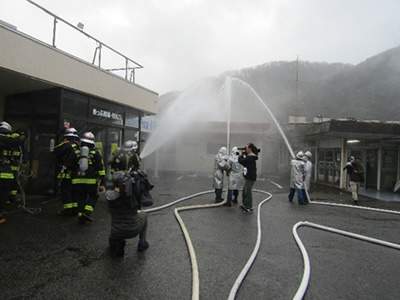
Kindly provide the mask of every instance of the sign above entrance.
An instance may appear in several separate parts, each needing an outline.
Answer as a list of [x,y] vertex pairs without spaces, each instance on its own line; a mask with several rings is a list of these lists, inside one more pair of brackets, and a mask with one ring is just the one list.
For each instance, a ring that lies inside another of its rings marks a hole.
[[122,114],[108,111],[95,108],[92,109],[92,113],[94,116],[101,117],[111,119],[121,121],[123,120]]

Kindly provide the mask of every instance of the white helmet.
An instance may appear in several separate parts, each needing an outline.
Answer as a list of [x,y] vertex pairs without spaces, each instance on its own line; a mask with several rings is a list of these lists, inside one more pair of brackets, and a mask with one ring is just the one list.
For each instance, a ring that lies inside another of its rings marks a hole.
[[219,153],[226,155],[227,154],[227,150],[226,147],[222,146],[219,151]]
[[10,124],[4,121],[0,122],[0,128],[6,129],[7,130],[11,132],[12,130],[12,128]]
[[95,137],[93,133],[91,132],[86,132],[81,139],[81,143],[82,142],[94,145],[95,143],[94,141]]
[[134,150],[138,148],[138,146],[137,142],[130,140],[129,140],[125,142],[123,148],[124,151],[130,151]]
[[299,151],[296,155],[296,158],[301,159],[303,159],[304,155],[304,152],[303,151]]
[[305,154],[305,156],[309,157],[307,158],[312,158],[312,153],[310,151],[306,151]]
[[64,134],[64,137],[68,138],[72,138],[79,139],[78,133],[75,128],[70,128],[66,129],[66,130]]

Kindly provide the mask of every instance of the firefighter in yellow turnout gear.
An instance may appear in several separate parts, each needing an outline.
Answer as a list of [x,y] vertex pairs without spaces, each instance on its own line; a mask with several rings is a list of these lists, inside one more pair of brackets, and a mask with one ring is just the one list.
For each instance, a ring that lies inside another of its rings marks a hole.
[[12,184],[14,179],[14,175],[11,169],[11,159],[12,149],[19,147],[22,144],[18,134],[12,132],[12,128],[11,125],[4,121],[0,123],[0,224],[6,223],[6,219],[3,216],[2,212],[5,206],[8,195],[12,187]]
[[78,215],[79,223],[82,224],[93,221],[92,214],[98,199],[98,184],[100,180],[100,189],[104,190],[105,174],[103,159],[99,151],[95,148],[94,135],[90,132],[86,132],[81,139],[81,143],[80,147],[75,148],[68,160],[66,164],[68,169],[72,171],[72,185],[73,197],[78,204]]
[[16,202],[20,202],[22,198],[17,198],[17,194],[19,187],[19,175],[20,169],[22,165],[22,160],[26,160],[26,156],[24,147],[24,143],[28,135],[28,130],[20,128],[15,131],[19,136],[20,141],[21,139],[21,145],[12,149],[11,152],[11,169],[14,175],[14,177],[11,189],[9,193],[7,203]]
[[111,163],[111,173],[113,174],[118,171],[122,171],[125,172],[136,169],[139,167],[140,163],[139,164],[140,159],[137,153],[135,152],[138,147],[137,143],[135,141],[129,140],[124,143],[122,150],[123,151],[119,151],[114,157]]
[[72,191],[72,181],[71,176],[72,172],[66,168],[66,161],[75,150],[75,149],[79,148],[79,138],[78,133],[75,128],[67,128],[64,133],[64,140],[60,144],[56,145],[53,152],[56,157],[57,167],[57,178],[59,189],[58,194],[61,201],[63,205],[63,209],[58,211],[57,214],[60,216],[70,216],[78,214],[78,205],[77,201],[73,198]]

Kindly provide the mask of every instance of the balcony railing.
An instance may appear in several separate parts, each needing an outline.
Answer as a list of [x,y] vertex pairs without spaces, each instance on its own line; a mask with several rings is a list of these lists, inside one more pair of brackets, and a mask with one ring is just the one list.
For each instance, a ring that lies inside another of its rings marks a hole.
[[[98,67],[110,72],[123,71],[125,72],[125,79],[135,83],[135,73],[136,69],[140,69],[144,67],[111,47],[104,43],[87,33],[83,31],[82,24],[80,23],[76,26],[75,26],[36,3],[30,0],[25,0],[40,9],[53,18],[53,25],[52,46],[56,48],[57,32],[57,23],[61,22],[72,28],[81,34],[96,42],[96,46],[94,50],[93,60],[91,62],[94,66],[97,59],[97,65]],[[120,68],[102,68],[102,49],[105,48],[109,50],[120,57],[124,59],[124,66]]]

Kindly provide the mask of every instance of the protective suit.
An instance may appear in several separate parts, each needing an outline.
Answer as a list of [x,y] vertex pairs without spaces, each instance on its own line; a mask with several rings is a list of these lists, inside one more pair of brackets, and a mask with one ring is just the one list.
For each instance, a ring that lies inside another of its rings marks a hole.
[[293,159],[291,162],[290,184],[290,188],[301,189],[303,188],[303,183],[304,185],[303,179],[305,176],[305,162],[301,160]]
[[308,192],[310,189],[310,185],[312,173],[312,164],[311,159],[312,155],[311,152],[307,151],[305,154],[305,174],[306,172],[305,181],[305,187],[303,187],[307,189]]
[[218,154],[215,156],[214,173],[214,188],[221,188],[223,187],[224,175],[224,171],[225,171],[229,170],[228,161],[228,159],[226,147],[221,147]]
[[222,191],[224,179],[224,171],[228,171],[229,169],[228,163],[228,159],[226,147],[221,147],[218,153],[215,157],[214,172],[214,183],[213,185],[215,189],[216,197],[216,202],[218,202],[222,201]]
[[297,153],[296,158],[292,159],[290,163],[291,164],[290,183],[290,191],[288,197],[289,201],[292,202],[296,190],[297,190],[298,196],[298,203],[301,204],[306,204],[306,203],[303,190],[304,186],[304,182],[306,173],[305,168],[305,162],[303,161],[304,157],[304,153],[301,151]]
[[238,160],[239,155],[236,153],[238,152],[237,147],[233,147],[231,153],[229,157],[228,166],[229,164],[229,189],[232,190],[238,190],[239,188],[239,184],[241,179],[242,167]]
[[241,179],[242,169],[242,167],[238,160],[239,155],[236,153],[238,152],[237,147],[233,147],[230,154],[228,162],[229,172],[229,185],[227,198],[227,202],[224,206],[231,206],[231,203],[238,203],[239,188],[239,184]]

